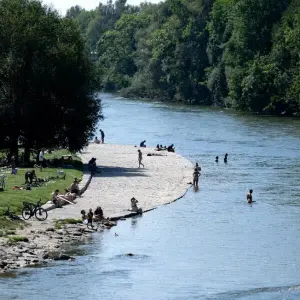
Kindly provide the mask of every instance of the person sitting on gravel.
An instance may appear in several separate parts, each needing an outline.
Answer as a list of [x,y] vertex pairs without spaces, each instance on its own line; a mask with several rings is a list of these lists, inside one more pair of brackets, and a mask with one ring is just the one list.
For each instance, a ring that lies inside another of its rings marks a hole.
[[99,205],[94,212],[94,219],[98,221],[102,220],[104,218],[103,213],[103,211],[101,207]]
[[132,199],[131,197],[131,211],[136,212],[141,214],[142,213],[142,209],[137,206],[138,201],[137,199],[133,197]]
[[167,147],[167,151],[170,152],[175,152],[174,144],[171,144],[171,145]]
[[77,178],[75,178],[69,189],[70,192],[73,193],[74,193],[78,196],[80,196],[80,192],[79,183]]
[[93,157],[88,163],[88,167],[91,172],[96,172],[97,167],[96,164],[96,158]]
[[145,142],[146,144],[146,140],[145,140],[140,143],[140,147],[146,147]]

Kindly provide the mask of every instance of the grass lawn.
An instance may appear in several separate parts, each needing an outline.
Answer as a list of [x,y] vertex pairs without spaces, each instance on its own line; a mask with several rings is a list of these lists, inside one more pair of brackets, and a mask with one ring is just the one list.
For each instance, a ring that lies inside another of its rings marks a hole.
[[[71,185],[75,177],[81,179],[83,174],[82,171],[82,164],[79,157],[72,155],[73,161],[73,167],[44,168],[41,172],[39,168],[35,168],[36,174],[38,178],[56,177],[58,174],[58,170],[63,170],[66,175],[66,179],[55,179],[44,183],[39,187],[34,187],[30,190],[22,189],[24,190],[13,190],[13,186],[22,186],[25,182],[25,173],[29,168],[19,168],[16,176],[11,174],[11,169],[7,169],[7,171],[0,171],[0,174],[6,173],[6,187],[4,191],[0,191],[0,229],[11,229],[15,227],[14,224],[18,225],[18,222],[7,220],[3,215],[9,206],[11,211],[19,215],[21,213],[24,201],[36,203],[40,198],[44,204],[51,199],[51,194],[54,190],[58,189],[62,192]],[[60,159],[62,155],[69,155],[70,153],[64,150],[57,151],[54,151],[50,154],[45,154],[45,159],[53,159],[55,158]]]

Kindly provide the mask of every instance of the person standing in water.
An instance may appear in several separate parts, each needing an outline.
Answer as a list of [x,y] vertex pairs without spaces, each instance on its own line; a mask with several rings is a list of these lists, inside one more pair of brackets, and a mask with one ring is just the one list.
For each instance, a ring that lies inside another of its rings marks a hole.
[[200,174],[199,170],[196,168],[194,169],[193,178],[193,185],[196,187],[198,187],[198,182]]
[[201,167],[197,164],[199,163],[196,163],[195,167],[195,171],[197,168],[197,171],[201,171]]
[[219,162],[219,158],[220,157],[216,156],[215,161],[217,164]]
[[246,199],[247,197],[247,202],[250,204],[253,202],[252,197],[253,190],[251,188],[247,194]]
[[138,156],[139,168],[140,168],[141,164],[144,168],[144,163],[143,165],[142,160],[143,159],[141,150],[139,148],[138,152]]
[[104,144],[104,140],[105,136],[104,132],[101,128],[100,130],[101,138],[101,143]]
[[227,163],[227,159],[228,155],[226,152],[224,159],[224,163]]

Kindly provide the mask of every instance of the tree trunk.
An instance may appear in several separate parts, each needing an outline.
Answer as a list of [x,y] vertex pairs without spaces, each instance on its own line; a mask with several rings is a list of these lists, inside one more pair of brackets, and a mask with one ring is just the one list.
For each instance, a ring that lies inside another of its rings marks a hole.
[[18,148],[18,143],[17,139],[15,139],[11,142],[10,149],[10,159],[12,155],[13,156],[15,157],[15,161],[18,166],[18,155],[19,157]]
[[24,165],[30,165],[30,149],[27,145],[24,149]]

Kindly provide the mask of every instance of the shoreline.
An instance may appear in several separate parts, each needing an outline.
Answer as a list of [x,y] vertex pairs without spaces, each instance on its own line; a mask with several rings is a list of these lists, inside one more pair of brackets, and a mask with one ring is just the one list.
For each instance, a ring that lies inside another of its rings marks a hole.
[[[55,225],[57,220],[70,219],[79,219],[81,209],[88,211],[89,207],[95,210],[97,206],[101,206],[104,212],[104,217],[110,219],[101,222],[97,231],[103,231],[117,225],[118,220],[134,216],[138,214],[129,210],[131,196],[139,200],[138,206],[142,208],[144,213],[153,210],[160,206],[169,204],[182,198],[187,192],[191,186],[189,182],[192,175],[193,165],[190,161],[178,154],[165,151],[156,151],[152,148],[141,148],[128,145],[104,144],[91,144],[79,155],[85,165],[93,157],[97,157],[97,164],[100,168],[100,172],[90,176],[89,172],[84,172],[80,188],[86,188],[81,198],[76,198],[76,205],[69,205],[48,211],[48,219],[42,223],[34,219],[28,222],[30,226],[15,231],[15,235],[27,237],[27,241],[10,243],[7,238],[0,238],[0,273],[13,271],[19,268],[45,264],[51,260],[70,260],[74,259],[64,254],[63,246],[77,242],[83,242],[91,237],[95,231],[89,229],[83,224],[62,224],[58,230]],[[137,155],[137,149],[142,149],[144,168],[138,168]]]

